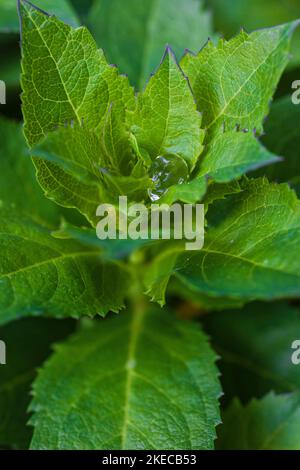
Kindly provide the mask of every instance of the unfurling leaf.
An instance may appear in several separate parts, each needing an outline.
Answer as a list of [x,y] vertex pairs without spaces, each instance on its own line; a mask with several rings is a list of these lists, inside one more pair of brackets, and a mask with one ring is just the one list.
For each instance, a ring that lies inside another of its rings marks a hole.
[[131,128],[136,138],[139,147],[152,161],[159,156],[175,155],[183,159],[188,164],[190,171],[194,168],[203,149],[202,144],[204,133],[201,127],[201,116],[198,112],[186,77],[182,73],[171,50],[168,48],[160,66],[156,73],[149,82],[144,92],[139,95],[137,109],[131,118],[132,124]]

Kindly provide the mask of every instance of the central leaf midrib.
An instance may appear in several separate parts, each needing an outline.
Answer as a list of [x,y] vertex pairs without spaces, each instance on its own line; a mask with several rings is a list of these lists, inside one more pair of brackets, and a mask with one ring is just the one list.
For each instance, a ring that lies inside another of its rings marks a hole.
[[[216,250],[207,249],[203,248],[201,251],[206,254],[204,255],[206,256],[212,254],[220,255],[231,258],[238,259],[239,261],[243,261],[259,268],[265,269],[277,272],[283,274],[294,276],[298,276],[296,275],[298,274],[275,268],[274,266],[266,266],[260,263],[254,262],[256,261],[241,256],[241,257],[228,252],[224,252]],[[179,272],[180,268],[178,268]]]
[[85,251],[81,252],[76,252],[68,254],[61,254],[52,258],[49,258],[43,261],[35,263],[19,269],[5,273],[4,273],[0,275],[0,279],[2,279],[6,277],[10,277],[19,273],[29,271],[32,269],[34,269],[44,265],[53,263],[58,260],[59,261],[61,261],[65,259],[70,259],[75,257],[96,256],[100,254],[100,252],[98,251]]
[[[273,48],[269,54],[249,76],[245,81],[233,95],[226,103],[225,105],[208,125],[206,129],[210,129],[218,120],[225,112],[231,104],[237,97],[241,92],[243,89],[252,78],[260,69],[261,67],[267,63],[267,62],[272,56],[279,46],[280,46],[284,39],[286,39],[286,35],[283,35],[283,36],[278,43],[275,48]],[[244,44],[245,41],[239,46],[239,47]]]
[[130,334],[128,344],[128,352],[125,364],[125,368],[127,372],[125,386],[125,392],[123,425],[121,431],[121,449],[126,450],[126,445],[128,433],[128,429],[130,425],[130,406],[132,387],[134,374],[134,370],[136,365],[136,354],[139,337],[143,326],[144,319],[146,314],[144,310],[138,310],[132,313],[132,319],[130,329]]
[[58,64],[55,59],[42,34],[39,27],[38,26],[31,15],[30,14],[30,18],[36,29],[44,45],[48,52],[50,57],[53,61],[54,63],[63,88],[66,95],[67,101],[69,102],[79,124],[81,123],[81,121],[79,117],[76,109],[70,97],[64,82],[63,80],[59,69]]

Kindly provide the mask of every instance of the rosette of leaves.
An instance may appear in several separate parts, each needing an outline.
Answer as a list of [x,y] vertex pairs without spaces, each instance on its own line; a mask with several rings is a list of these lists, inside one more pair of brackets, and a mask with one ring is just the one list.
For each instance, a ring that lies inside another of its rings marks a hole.
[[[26,316],[44,316],[56,318],[94,318],[80,323],[79,331],[59,345],[41,369],[33,386],[33,398],[30,408],[33,431],[32,449],[213,449],[220,417],[220,387],[215,353],[198,323],[181,321],[171,305],[160,310],[150,299],[164,306],[166,294],[174,292],[205,310],[239,307],[254,300],[267,301],[300,296],[300,206],[295,192],[286,185],[269,182],[266,178],[251,178],[250,171],[278,161],[280,156],[270,152],[260,141],[265,116],[269,113],[269,103],[289,59],[289,48],[296,22],[251,33],[242,32],[231,41],[208,41],[198,54],[186,53],[179,64],[169,46],[143,91],[135,92],[128,79],[109,63],[87,28],[74,28],[23,0],[19,4],[22,29],[22,104],[25,136],[36,172],[37,186],[33,176],[30,158],[25,150],[20,164],[9,140],[5,154],[10,156],[12,166],[24,165],[34,185],[36,204],[27,204],[31,188],[20,188],[21,194],[2,195],[0,231],[1,256],[0,265],[0,320],[1,324]],[[129,203],[204,203],[206,210],[206,240],[202,251],[186,252],[182,242],[98,241],[95,232],[97,207],[103,202],[117,205],[120,195],[127,196]],[[74,209],[86,218],[84,224],[62,222],[59,227],[57,220],[66,209]]]

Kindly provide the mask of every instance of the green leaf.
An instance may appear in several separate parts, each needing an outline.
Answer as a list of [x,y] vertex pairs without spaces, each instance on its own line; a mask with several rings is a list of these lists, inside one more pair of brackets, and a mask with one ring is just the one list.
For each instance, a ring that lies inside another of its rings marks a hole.
[[145,293],[151,297],[151,301],[159,303],[162,308],[165,304],[165,294],[176,263],[177,258],[184,248],[180,245],[179,247],[171,248],[169,251],[168,249],[159,254],[158,255],[151,264],[146,272],[144,282],[147,289]]
[[121,121],[119,116],[114,106],[111,105],[106,115],[105,121],[101,130],[101,135],[100,139],[101,143],[102,162],[103,166],[116,173],[128,175],[133,171],[136,161],[134,154],[134,147],[131,136],[127,127],[127,123]]
[[265,300],[300,296],[300,254],[299,250],[300,234],[300,204],[294,192],[286,185],[269,184],[266,179],[251,180],[245,184],[241,193],[211,206],[208,212],[208,227],[203,250],[184,253],[180,250],[178,256],[166,252],[157,258],[147,272],[147,287],[154,300],[164,303],[164,290],[161,286],[166,284],[171,275],[175,276],[189,289],[196,293],[214,298],[231,298],[238,301]]
[[200,175],[207,176],[216,182],[223,183],[229,182],[241,176],[245,173],[249,171],[265,165],[281,160],[264,148],[252,133],[246,133],[234,131],[218,134],[207,147],[203,158],[201,162],[200,171]]
[[222,374],[222,380],[225,397],[227,401],[237,395],[242,402],[246,402],[253,397],[261,397],[271,389],[279,393],[286,392],[299,391],[300,385],[299,367],[293,364],[291,358],[294,351],[291,347],[300,330],[300,313],[298,309],[291,307],[287,304],[283,303],[258,303],[250,304],[240,311],[229,311],[208,315],[205,319],[205,327],[213,341],[214,346],[221,358],[220,367]]
[[[102,124],[110,102],[113,102],[119,116],[123,119],[125,112],[125,106],[129,108],[134,105],[134,94],[126,77],[119,76],[117,70],[107,64],[102,51],[97,49],[96,44],[88,31],[84,28],[74,29],[55,18],[47,16],[25,1],[21,0],[22,36],[22,82],[23,92],[22,97],[25,126],[25,135],[30,146],[34,145],[45,135],[56,127],[73,121],[81,126],[84,121],[85,128],[94,129]],[[49,70],[46,75],[38,72],[45,69]]]
[[[120,195],[126,195],[129,200],[140,200],[147,197],[146,189],[151,187],[152,183],[146,172],[135,175],[135,159],[128,135],[110,121],[109,126],[105,125],[102,130],[102,136],[97,132],[76,126],[59,129],[51,133],[32,150],[37,171],[37,178],[47,197],[64,207],[75,208],[84,215],[93,226],[97,224],[96,211],[98,206],[102,203],[113,203],[118,204]],[[126,170],[129,174],[125,175],[120,172]]]
[[236,400],[225,413],[223,418],[224,422],[219,431],[218,449],[242,450],[300,450],[300,440],[299,436],[300,426],[299,422],[300,418],[300,394],[296,393],[284,395],[277,395],[271,393],[260,400],[254,400],[244,407]]
[[175,201],[180,201],[187,204],[194,204],[202,200],[207,190],[207,182],[206,177],[198,176],[186,183],[174,185],[167,189],[166,193],[159,199],[159,204],[167,204],[172,205]]
[[2,254],[0,261],[0,324],[7,322],[22,316],[37,315],[46,312],[47,316],[66,317],[80,317],[86,315],[92,316],[98,314],[103,316],[110,310],[117,312],[123,307],[127,288],[128,274],[115,264],[107,263],[101,260],[100,251],[96,248],[91,248],[71,240],[59,240],[52,237],[49,230],[33,222],[29,218],[16,213],[9,208],[2,207],[0,213],[1,217],[0,228],[0,249]]
[[45,360],[49,356],[52,344],[64,338],[74,330],[74,323],[69,320],[60,321],[52,319],[46,319],[37,318],[33,319],[24,319],[10,324],[0,328],[0,339],[6,343],[7,362],[5,366],[1,366],[0,383],[0,445],[6,448],[9,447],[15,449],[28,449],[32,435],[32,428],[27,425],[28,417],[27,410],[30,400],[30,386],[36,376],[36,370]]
[[36,146],[32,152],[34,156],[33,160],[37,171],[37,179],[44,191],[47,197],[63,207],[76,209],[87,218],[92,225],[96,225],[96,209],[102,201],[101,190],[101,151],[100,142],[96,133],[92,132],[87,129],[76,126],[74,129],[70,127],[60,129],[51,133]]
[[270,115],[265,125],[265,131],[266,135],[263,138],[263,143],[272,151],[284,158],[283,162],[270,166],[263,171],[269,179],[281,182],[287,182],[296,187],[300,182],[299,150],[300,142],[299,128],[300,124],[300,106],[294,105],[291,100],[291,96],[287,96],[275,101],[272,105]]
[[152,161],[159,156],[174,155],[183,159],[192,171],[203,149],[202,144],[204,133],[201,127],[201,116],[198,112],[187,80],[182,73],[171,50],[167,48],[165,55],[159,68],[148,84],[144,92],[138,96],[138,104],[137,109],[130,118],[132,124],[131,129],[136,138],[140,150],[150,156]]
[[[295,20],[299,18],[299,4],[293,0],[283,0],[279,2],[276,0],[251,0],[251,2],[246,2],[243,0],[209,0],[209,4],[213,9],[214,24],[216,28],[220,33],[225,34],[226,37],[230,37],[239,32],[240,28],[243,27],[250,31],[260,28],[269,27]],[[297,32],[292,44],[292,56],[291,67],[299,66],[300,62],[299,44],[300,36],[300,32]]]
[[234,180],[228,183],[214,183],[212,180],[208,186],[207,191],[203,200],[203,202],[207,207],[214,202],[218,200],[224,200],[227,196],[237,194],[241,192],[242,190],[243,181]]
[[181,61],[181,66],[184,72],[188,77],[197,102],[198,108],[203,114],[203,125],[209,130],[209,135],[224,128],[228,130],[233,130],[237,124],[242,129],[255,129],[260,134],[263,129],[263,120],[269,111],[269,102],[273,95],[281,75],[288,62],[289,51],[291,36],[298,23],[294,22],[273,28],[258,31],[248,34],[243,31],[236,37],[229,41],[221,39],[216,47],[210,40],[197,56],[188,53]]
[[1,173],[0,171],[0,199],[15,206],[17,209],[31,215],[32,218],[38,221],[45,221],[51,225],[55,225],[59,223],[59,214],[56,206],[44,198],[41,189],[36,181],[34,169],[30,156],[28,153],[21,126],[0,116],[1,139],[0,156]]
[[106,319],[77,334],[66,343],[57,347],[54,355],[46,364],[34,385],[34,399],[30,409],[35,413],[31,421],[35,428],[31,449],[148,449],[175,449],[213,449],[215,435],[215,427],[219,422],[218,399],[220,392],[215,364],[215,355],[210,348],[206,338],[198,327],[175,319],[173,315],[152,309],[146,312],[127,313],[117,318]]
[[[74,26],[78,26],[78,19],[75,12],[70,4],[68,0],[35,0],[35,4],[40,8],[60,18],[64,21],[68,22]],[[0,33],[19,33],[19,22],[17,9],[16,2],[9,0],[0,0]]]
[[67,208],[75,208],[82,214],[83,214],[92,225],[96,225],[96,209],[101,202],[99,195],[99,188],[95,185],[89,185],[76,180],[73,176],[62,170],[59,166],[41,159],[35,158],[33,159],[37,172],[37,179],[44,191],[46,197],[60,205]]
[[117,64],[124,73],[128,73],[130,80],[137,88],[142,89],[150,76],[155,70],[163,53],[166,44],[170,44],[178,57],[182,55],[186,47],[196,52],[201,48],[211,34],[211,25],[210,14],[204,11],[201,0],[127,0],[124,8],[124,0],[96,0],[90,14],[89,25],[99,45],[104,48],[110,61]]
[[[205,148],[204,153],[199,166],[198,175],[185,184],[172,185],[160,199],[159,203],[165,203],[172,204],[177,201],[181,201],[185,203],[192,204],[204,200],[205,203],[210,203],[219,198],[236,191],[234,182],[232,185],[227,184],[242,176],[245,173],[281,160],[281,159],[264,148],[252,133],[246,133],[234,131],[229,131],[216,136],[210,144]],[[218,185],[211,183],[223,183]]]

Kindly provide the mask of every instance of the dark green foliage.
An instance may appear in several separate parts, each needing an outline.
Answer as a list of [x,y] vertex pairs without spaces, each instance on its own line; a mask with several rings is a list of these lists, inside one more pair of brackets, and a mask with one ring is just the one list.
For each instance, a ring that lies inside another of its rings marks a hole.
[[[7,83],[7,106],[0,105],[0,113],[20,118],[19,93],[21,88],[23,125],[0,117],[1,140],[0,153],[0,339],[7,345],[7,365],[0,365],[0,447],[43,449],[299,449],[299,367],[292,362],[292,343],[299,338],[300,258],[299,147],[300,105],[292,104],[291,96],[273,97],[291,89],[290,78],[300,64],[296,47],[298,9],[291,0],[263,2],[179,0],[98,0],[82,2],[75,0],[37,0],[39,9],[25,0],[18,1],[22,32],[21,63],[17,46],[19,28],[17,12],[11,0],[0,0],[0,49],[4,59],[0,65],[0,79]],[[128,204],[176,203],[205,204],[205,241],[202,250],[186,252],[184,240],[98,240],[96,208],[103,202],[118,206],[119,196],[128,196]]]

